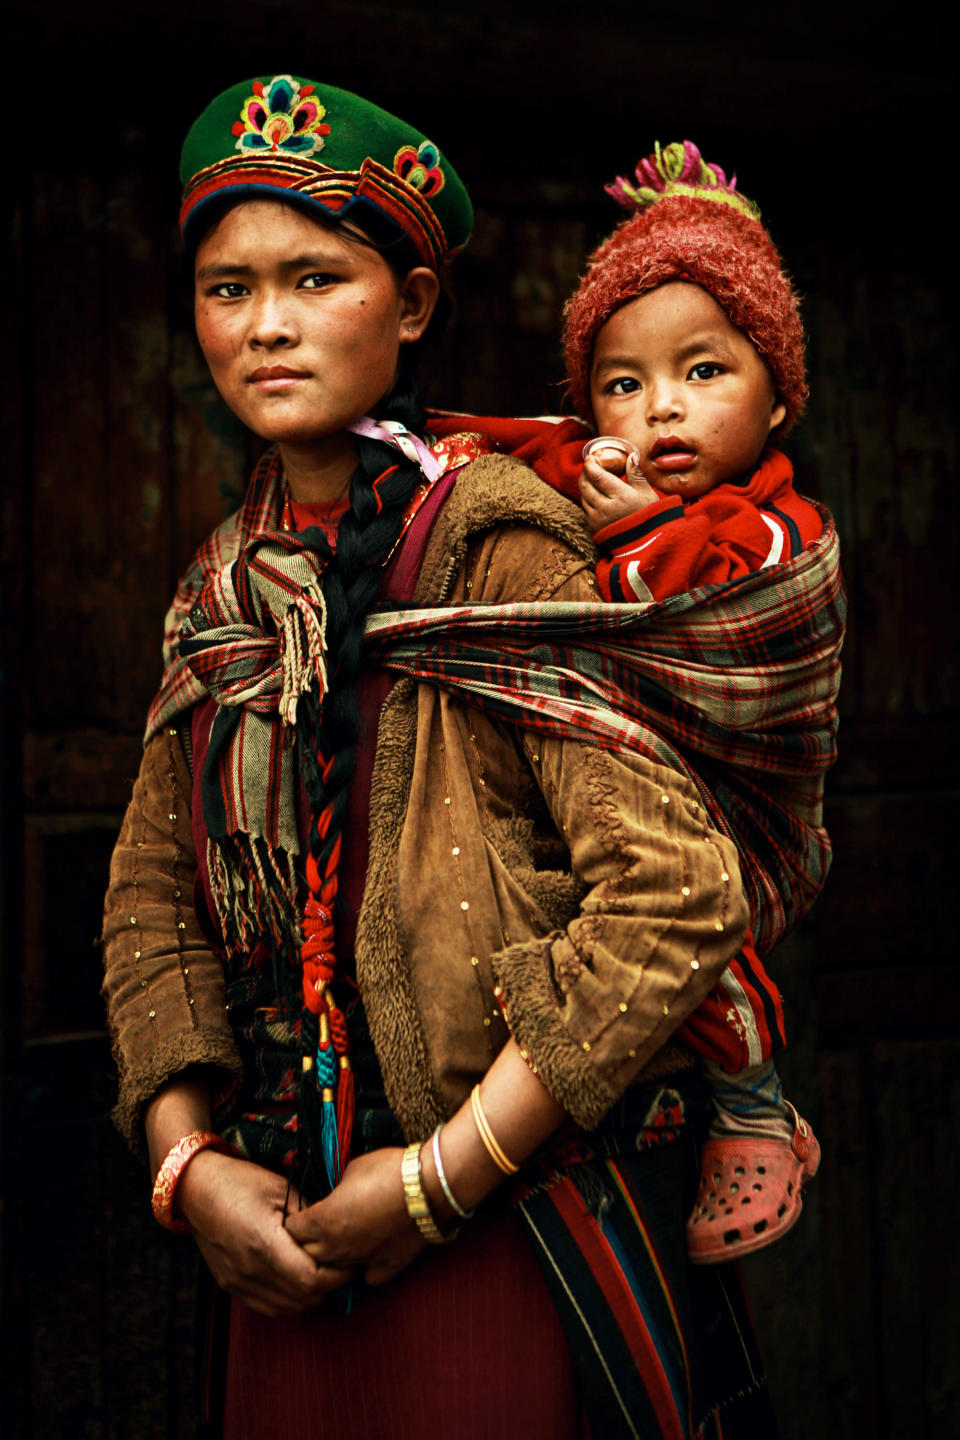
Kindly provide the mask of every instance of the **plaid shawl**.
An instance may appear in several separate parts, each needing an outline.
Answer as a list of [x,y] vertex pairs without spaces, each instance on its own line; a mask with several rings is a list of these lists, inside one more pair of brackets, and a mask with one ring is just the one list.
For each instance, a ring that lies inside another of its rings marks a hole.
[[649,757],[694,781],[715,827],[732,837],[739,850],[755,940],[762,955],[807,911],[825,881],[830,861],[830,843],[821,823],[824,775],[835,760],[836,708],[845,608],[835,529],[826,513],[824,534],[791,562],[737,580],[646,604],[535,603],[384,612],[369,617],[365,635],[373,657],[386,668],[452,689],[467,702],[525,728]]
[[[821,823],[823,778],[835,757],[836,707],[845,606],[834,526],[826,513],[824,534],[785,565],[650,604],[526,603],[380,611],[368,617],[365,640],[372,663],[448,688],[470,703],[515,725],[648,757],[692,779],[716,827],[737,843],[754,936],[763,955],[809,907],[827,876],[831,847]],[[217,766],[223,808],[218,840],[227,862],[214,876],[222,920],[229,909],[241,936],[288,927],[296,912],[294,862],[298,848],[289,738],[298,685],[322,684],[322,648],[309,640],[322,632],[322,611],[303,585],[303,537],[278,536],[279,472],[275,456],[259,465],[243,509],[207,541],[181,585],[167,621],[167,670],[148,722],[148,737],[173,714],[213,691],[223,706],[208,767]],[[231,839],[244,841],[252,861],[231,877]],[[302,653],[296,668],[280,652],[283,629],[293,634]],[[203,603],[185,625],[191,642],[178,646],[177,633],[202,590]]]

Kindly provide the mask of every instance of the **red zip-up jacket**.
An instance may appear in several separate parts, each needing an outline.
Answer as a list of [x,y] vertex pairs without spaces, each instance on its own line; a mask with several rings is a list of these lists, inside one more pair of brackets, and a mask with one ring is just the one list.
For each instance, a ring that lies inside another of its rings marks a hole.
[[677,496],[663,498],[600,529],[594,537],[602,556],[596,567],[598,587],[605,599],[615,601],[660,600],[704,585],[722,583],[754,572],[795,556],[822,533],[822,521],[815,507],[794,491],[792,465],[785,455],[773,449],[764,452],[759,466],[745,485],[722,483],[699,498],[685,502]]

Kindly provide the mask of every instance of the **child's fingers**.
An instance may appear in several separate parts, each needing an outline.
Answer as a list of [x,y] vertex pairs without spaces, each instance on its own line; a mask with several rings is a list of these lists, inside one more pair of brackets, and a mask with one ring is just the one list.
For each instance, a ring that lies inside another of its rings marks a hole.
[[[611,493],[611,487],[623,483],[624,467],[628,458],[622,455],[604,454],[603,464],[592,454],[585,459],[582,472],[601,493]],[[618,469],[617,461],[621,462]]]
[[582,501],[589,492],[594,504],[604,501],[611,501],[631,509],[636,508],[635,481],[610,473],[601,467],[599,471],[591,465],[592,457],[588,457],[581,476],[580,487]]

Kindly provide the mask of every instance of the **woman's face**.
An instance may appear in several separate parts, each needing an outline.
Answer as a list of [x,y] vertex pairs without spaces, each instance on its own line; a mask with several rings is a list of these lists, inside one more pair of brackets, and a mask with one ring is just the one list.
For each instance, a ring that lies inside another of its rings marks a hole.
[[427,325],[436,295],[436,276],[426,268],[414,270],[401,282],[375,249],[319,224],[300,211],[281,202],[258,200],[243,203],[228,211],[200,242],[195,261],[195,318],[199,342],[221,396],[246,425],[262,438],[292,447],[311,447],[341,433],[346,425],[372,410],[393,383],[400,344],[418,339]]

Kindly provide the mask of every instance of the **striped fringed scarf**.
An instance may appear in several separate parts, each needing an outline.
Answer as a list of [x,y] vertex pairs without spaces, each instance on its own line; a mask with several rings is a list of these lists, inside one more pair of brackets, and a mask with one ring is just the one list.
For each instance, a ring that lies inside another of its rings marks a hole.
[[208,862],[228,944],[253,945],[267,933],[279,949],[298,926],[298,880],[293,862],[300,849],[295,806],[296,755],[293,743],[299,698],[312,689],[321,702],[327,690],[325,642],[326,612],[319,581],[326,561],[291,533],[252,541],[239,561],[217,573],[203,590],[181,629],[180,654],[187,660],[197,681],[219,701],[203,774],[203,804],[209,839]]
[[754,937],[762,955],[806,912],[824,882],[830,862],[830,843],[821,823],[824,775],[835,759],[836,708],[845,607],[835,530],[828,516],[824,536],[791,562],[746,577],[648,604],[536,603],[394,611],[370,616],[365,632],[372,658],[385,667],[452,690],[467,702],[522,727],[647,756],[687,776],[696,784],[716,828],[730,835],[739,848]]

